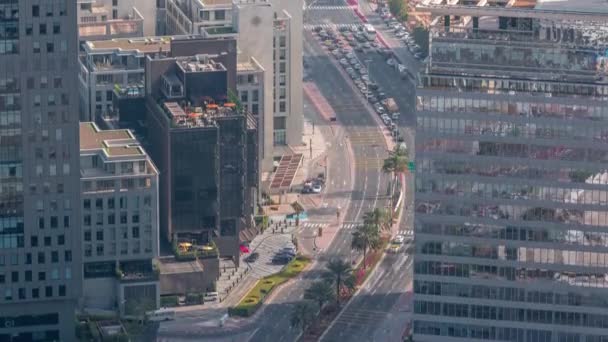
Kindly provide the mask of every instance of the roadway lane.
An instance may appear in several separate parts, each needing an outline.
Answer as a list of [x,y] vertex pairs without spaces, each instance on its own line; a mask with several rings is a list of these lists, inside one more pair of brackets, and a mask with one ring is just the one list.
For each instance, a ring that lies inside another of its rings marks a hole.
[[[386,147],[382,135],[360,97],[332,62],[330,58],[309,33],[305,34],[305,62],[310,67],[306,77],[315,83],[331,104],[344,132],[345,139],[349,140],[353,152],[355,172],[354,184],[349,209],[343,214],[346,221],[359,221],[364,213],[377,205],[381,206],[386,205],[386,201],[377,198],[386,187],[386,177],[380,172],[379,161],[386,157]],[[289,328],[289,320],[294,303],[300,300],[309,284],[320,277],[324,261],[337,256],[344,258],[351,257],[350,244],[351,230],[341,229],[330,246],[317,260],[316,267],[307,272],[302,279],[289,286],[285,286],[276,292],[276,296],[266,308],[256,324],[257,329],[248,340],[252,342],[279,341],[294,341],[299,332]],[[330,172],[336,180],[341,177],[335,172],[351,172],[346,168],[330,163]]]

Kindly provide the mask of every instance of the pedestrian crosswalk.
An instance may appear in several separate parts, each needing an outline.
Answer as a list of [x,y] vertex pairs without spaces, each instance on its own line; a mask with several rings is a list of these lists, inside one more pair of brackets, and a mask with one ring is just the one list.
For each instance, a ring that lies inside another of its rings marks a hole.
[[[330,223],[324,222],[305,222],[300,225],[304,229],[308,229],[313,230],[321,228],[326,228],[330,226]],[[359,223],[349,222],[347,223],[343,223],[340,228],[340,229],[353,230],[358,226],[361,224]]]
[[325,30],[332,29],[339,29],[345,27],[349,29],[354,29],[358,27],[360,25],[352,23],[345,24],[327,23],[323,23],[321,24],[305,24],[304,27],[305,30],[312,30],[316,27],[319,27]]
[[324,10],[322,11],[329,10],[352,10],[352,8],[353,7],[344,5],[336,6],[328,6],[320,5],[316,6],[315,5],[311,6],[305,8],[308,10]]
[[[300,224],[301,228],[311,230],[315,230],[321,228],[326,228],[333,224],[327,222],[304,222]],[[346,222],[341,225],[340,229],[351,230],[355,230],[358,226],[362,225],[362,222]],[[407,237],[413,237],[414,233],[413,229],[402,229],[398,231],[398,234]],[[335,223],[333,226],[335,227]]]
[[403,229],[398,232],[399,235],[402,235],[406,237],[413,237],[414,233],[414,231],[410,229]]

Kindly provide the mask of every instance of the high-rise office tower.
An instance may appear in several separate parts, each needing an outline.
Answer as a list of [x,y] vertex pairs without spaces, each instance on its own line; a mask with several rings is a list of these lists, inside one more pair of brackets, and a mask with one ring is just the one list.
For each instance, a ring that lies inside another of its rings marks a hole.
[[432,14],[429,61],[425,70],[420,74],[417,98],[414,301],[414,341],[466,341],[485,340],[529,342],[608,342],[608,130],[607,33],[608,7],[604,4],[587,1],[514,0],[508,2],[482,1],[478,3],[451,1],[449,5],[436,0],[422,8]]
[[75,64],[77,56],[76,2],[66,0],[42,1],[5,0],[0,2],[0,140],[0,341],[74,341],[74,310],[81,292],[82,266],[81,262],[80,209],[79,139]]

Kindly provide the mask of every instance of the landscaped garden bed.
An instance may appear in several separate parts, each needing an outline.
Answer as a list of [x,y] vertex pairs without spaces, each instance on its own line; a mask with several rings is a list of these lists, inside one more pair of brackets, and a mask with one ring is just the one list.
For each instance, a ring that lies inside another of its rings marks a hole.
[[298,256],[288,264],[278,273],[260,279],[256,284],[244,297],[237,306],[230,308],[228,312],[232,316],[241,316],[246,317],[250,316],[262,305],[265,298],[276,288],[290,279],[293,278],[303,271],[310,263],[310,259],[303,256]]

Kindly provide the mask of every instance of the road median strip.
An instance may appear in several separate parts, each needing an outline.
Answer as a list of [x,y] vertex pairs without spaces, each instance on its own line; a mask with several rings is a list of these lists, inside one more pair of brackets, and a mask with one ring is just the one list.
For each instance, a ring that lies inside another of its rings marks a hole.
[[229,316],[233,316],[248,317],[254,314],[262,305],[264,301],[272,292],[274,290],[284,283],[300,274],[311,262],[310,258],[299,255],[289,263],[279,272],[275,274],[267,276],[257,281],[257,282],[240,301],[239,304],[228,309]]

